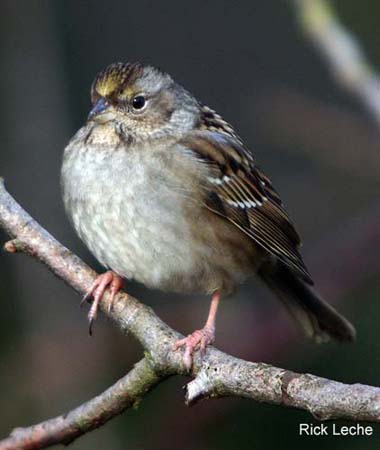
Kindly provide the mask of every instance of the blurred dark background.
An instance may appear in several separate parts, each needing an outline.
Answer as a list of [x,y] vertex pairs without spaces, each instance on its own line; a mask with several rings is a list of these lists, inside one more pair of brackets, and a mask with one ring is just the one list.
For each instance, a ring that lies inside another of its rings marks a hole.
[[[76,237],[65,216],[60,195],[59,176],[62,153],[67,142],[84,121],[89,109],[89,87],[96,73],[111,62],[140,60],[160,67],[233,124],[280,191],[304,241],[303,254],[322,294],[348,316],[357,328],[358,340],[353,346],[333,344],[319,346],[307,341],[295,328],[272,295],[253,281],[222,304],[217,331],[217,347],[236,356],[352,383],[379,384],[380,364],[379,314],[380,176],[380,131],[365,109],[336,84],[322,59],[298,29],[293,9],[288,1],[150,1],[2,0],[0,6],[0,99],[0,171],[14,197],[57,238],[99,270],[101,269]],[[0,436],[5,436],[13,427],[31,424],[66,411],[93,397],[121,377],[143,353],[134,339],[123,336],[101,317],[97,322],[92,339],[87,334],[86,310],[79,310],[79,296],[27,256],[2,254],[0,258],[0,412]],[[299,438],[298,423],[314,421],[311,416],[303,412],[236,399],[207,401],[190,408],[184,407],[182,387],[185,379],[173,378],[163,383],[135,409],[128,412],[72,444],[71,449],[189,450],[232,449],[319,448],[323,443],[334,449],[379,449],[380,425],[374,425],[374,437],[364,438]],[[164,295],[130,283],[127,290],[155,308],[158,315],[183,334],[192,331],[203,322],[208,308],[208,299]],[[380,68],[379,0],[341,0],[333,2],[343,22],[357,36],[375,68]],[[7,238],[0,231],[1,243]]]

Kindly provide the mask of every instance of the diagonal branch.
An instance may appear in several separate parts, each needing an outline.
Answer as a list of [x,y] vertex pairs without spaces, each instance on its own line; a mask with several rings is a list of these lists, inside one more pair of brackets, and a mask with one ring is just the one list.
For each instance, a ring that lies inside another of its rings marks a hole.
[[152,368],[148,359],[144,358],[136,364],[134,368],[124,377],[100,395],[94,398],[64,415],[57,417],[27,428],[16,428],[9,437],[0,442],[0,450],[25,449],[41,449],[57,444],[68,444],[83,434],[99,427],[112,418],[133,405],[159,382],[161,378]]
[[[189,405],[201,399],[210,397],[237,396],[259,401],[304,409],[320,419],[339,418],[380,422],[380,388],[357,384],[349,385],[307,374],[299,374],[265,364],[244,361],[221,352],[214,348],[209,348],[203,358],[196,355],[192,370],[193,380],[187,385],[186,400]],[[112,312],[107,312],[109,297],[107,293],[101,306],[104,313],[125,333],[131,333],[144,346],[145,356],[127,376],[99,396],[67,414],[32,427],[17,430],[8,438],[0,442],[0,450],[42,448],[60,442],[65,443],[99,426],[128,407],[164,378],[174,374],[186,375],[181,352],[173,352],[171,348],[180,335],[159,319],[153,310],[123,292],[117,297]],[[96,278],[95,272],[59,243],[23,210],[5,189],[4,183],[0,180],[0,225],[14,239],[5,245],[5,249],[12,253],[20,251],[30,255],[43,263],[54,273],[79,293],[84,294]]]
[[335,12],[330,0],[290,0],[294,5],[300,27],[318,50],[329,66],[338,84],[357,97],[372,115],[376,122],[380,126],[380,77],[370,65],[365,56],[358,42],[352,33],[341,24]]

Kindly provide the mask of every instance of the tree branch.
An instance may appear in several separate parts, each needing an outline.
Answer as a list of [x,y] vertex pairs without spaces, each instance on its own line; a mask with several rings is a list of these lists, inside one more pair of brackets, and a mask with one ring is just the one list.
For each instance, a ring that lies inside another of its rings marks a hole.
[[358,98],[372,115],[380,126],[380,79],[378,75],[371,67],[353,34],[341,24],[329,0],[292,0],[297,14],[300,27],[327,61],[336,80],[340,85]]
[[28,428],[17,428],[13,430],[9,437],[0,442],[0,450],[25,449],[42,449],[60,443],[66,445],[85,433],[99,427],[109,420],[136,403],[160,381],[161,377],[153,370],[148,359],[144,358],[124,377],[104,392],[98,396],[71,411],[67,414],[54,418]]
[[[254,363],[235,358],[210,347],[204,356],[196,355],[192,370],[193,379],[186,388],[186,403],[192,404],[201,399],[211,397],[238,396],[258,401],[304,409],[320,419],[339,418],[380,422],[380,388],[357,384],[349,385],[307,374],[299,374],[262,363]],[[139,399],[157,383],[170,375],[187,373],[182,358],[182,352],[172,352],[172,345],[181,336],[158,318],[152,309],[124,293],[118,295],[111,313],[106,312],[110,296],[107,292],[101,305],[102,311],[125,333],[131,333],[145,349],[145,356],[128,375],[102,394],[67,414],[32,427],[15,430],[10,437],[0,442],[0,450],[43,448],[59,442],[65,443],[101,425]],[[0,179],[0,224],[13,239],[4,246],[8,252],[23,252],[42,262],[54,273],[81,294],[85,293],[96,277],[96,273],[58,242],[23,210],[5,189],[4,183]]]

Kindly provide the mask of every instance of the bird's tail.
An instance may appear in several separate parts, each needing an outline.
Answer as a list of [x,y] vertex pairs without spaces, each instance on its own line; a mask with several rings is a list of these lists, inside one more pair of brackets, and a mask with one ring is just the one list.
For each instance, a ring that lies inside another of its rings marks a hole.
[[295,320],[301,325],[307,336],[312,338],[317,342],[323,342],[327,341],[331,338],[341,342],[352,342],[355,338],[355,329],[351,323],[320,297],[316,291],[305,281],[300,278],[291,269],[279,262],[276,265],[266,266],[259,271],[259,275],[274,293],[278,296]]

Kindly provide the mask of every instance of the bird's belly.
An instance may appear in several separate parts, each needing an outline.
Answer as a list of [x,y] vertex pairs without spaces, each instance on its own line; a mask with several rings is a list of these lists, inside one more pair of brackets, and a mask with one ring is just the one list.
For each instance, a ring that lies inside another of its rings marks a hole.
[[134,279],[148,286],[171,290],[176,286],[178,279],[193,273],[195,265],[194,257],[188,244],[185,230],[181,229],[181,223],[176,223],[166,216],[165,208],[161,205],[160,211],[153,209],[149,211],[123,199],[119,199],[114,196],[107,205],[98,205],[96,217],[82,216],[77,226],[78,232],[99,261],[125,278]]
[[[79,235],[100,262],[125,278],[135,280],[151,287],[165,290],[191,292],[211,292],[216,289],[230,290],[234,284],[242,281],[252,273],[253,269],[248,261],[252,256],[246,248],[236,249],[236,242],[230,244],[231,240],[239,240],[241,233],[228,225],[224,232],[219,226],[217,233],[212,220],[222,220],[207,215],[202,205],[196,203],[163,181],[155,169],[149,170],[149,165],[131,161],[113,161],[114,172],[112,176],[107,175],[100,169],[101,159],[99,155],[98,165],[88,161],[81,165],[86,168],[74,179],[71,171],[69,183],[63,179],[65,204]],[[249,244],[242,238],[243,245]]]

